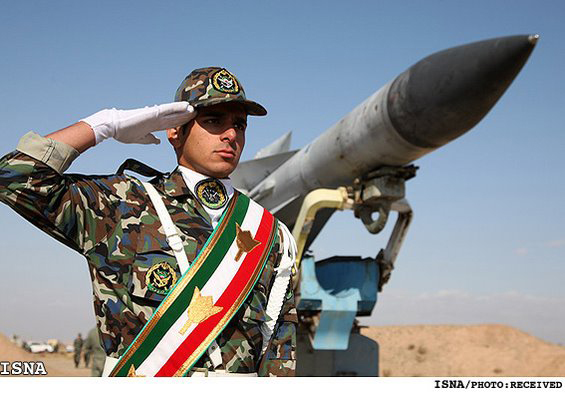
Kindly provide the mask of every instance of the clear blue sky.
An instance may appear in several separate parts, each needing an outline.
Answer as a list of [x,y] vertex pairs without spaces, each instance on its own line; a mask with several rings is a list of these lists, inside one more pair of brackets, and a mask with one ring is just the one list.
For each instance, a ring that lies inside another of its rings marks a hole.
[[[213,2],[191,1],[3,2],[0,8],[0,131],[2,152],[13,151],[19,138],[30,129],[45,135],[105,107],[125,109],[171,101],[179,82],[194,68],[211,65],[224,65],[242,80],[249,97],[262,103],[270,112],[266,118],[251,119],[244,158],[249,159],[255,152],[287,131],[293,130],[293,149],[304,146],[390,80],[424,56],[449,47],[503,35],[538,33],[542,37],[527,64],[501,100],[480,124],[463,137],[416,162],[420,169],[417,177],[407,183],[407,196],[416,214],[391,280],[380,297],[370,324],[479,323],[506,323],[552,342],[565,343],[565,226],[564,135],[565,1],[488,1],[357,1]],[[1,231],[0,332],[41,339],[54,337],[69,340],[79,331],[85,333],[94,323],[89,275],[83,257],[63,247],[2,205],[0,209]],[[69,171],[85,173],[111,173],[129,156],[165,171],[176,165],[165,138],[160,146],[130,146],[108,141],[83,155]],[[373,257],[387,240],[382,236],[370,236],[349,211],[335,215],[313,247],[317,257],[354,254]]]

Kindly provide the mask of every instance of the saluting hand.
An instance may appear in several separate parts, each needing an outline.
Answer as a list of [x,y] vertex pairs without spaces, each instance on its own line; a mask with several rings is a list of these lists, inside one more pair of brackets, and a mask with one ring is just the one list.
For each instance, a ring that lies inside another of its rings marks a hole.
[[94,132],[97,144],[108,138],[113,138],[123,143],[155,144],[159,144],[160,140],[152,134],[152,132],[180,126],[194,119],[196,115],[196,110],[187,102],[176,102],[131,110],[105,109],[100,111],[80,121],[89,125]]

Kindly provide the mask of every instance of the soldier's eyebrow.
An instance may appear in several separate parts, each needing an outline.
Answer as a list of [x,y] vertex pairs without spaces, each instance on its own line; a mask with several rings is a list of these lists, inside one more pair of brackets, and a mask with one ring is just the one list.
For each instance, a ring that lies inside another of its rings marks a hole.
[[208,111],[210,112],[206,112],[202,113],[202,116],[219,117],[225,116],[225,114],[224,112],[216,111]]
[[[222,118],[228,115],[226,112],[218,111],[210,111],[201,114],[202,117],[209,117]],[[235,120],[239,123],[243,124],[247,127],[247,120],[245,116],[236,116]]]

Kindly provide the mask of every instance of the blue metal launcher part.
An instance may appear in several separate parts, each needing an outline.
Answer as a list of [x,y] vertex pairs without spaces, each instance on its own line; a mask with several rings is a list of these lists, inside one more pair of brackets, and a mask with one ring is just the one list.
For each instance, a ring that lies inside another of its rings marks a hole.
[[321,311],[318,325],[312,345],[315,350],[344,350],[348,348],[350,333],[356,316],[366,316],[370,315],[377,301],[377,290],[379,282],[379,270],[376,259],[353,256],[349,257],[337,256],[317,262],[310,256],[305,256],[302,261],[301,276],[301,296],[298,306],[298,311]]

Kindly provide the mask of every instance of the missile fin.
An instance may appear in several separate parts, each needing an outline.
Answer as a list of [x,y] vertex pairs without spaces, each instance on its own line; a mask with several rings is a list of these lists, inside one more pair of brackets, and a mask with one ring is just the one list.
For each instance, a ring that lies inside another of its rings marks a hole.
[[[294,195],[282,203],[277,206],[273,207],[275,208],[270,209],[271,213],[276,214],[274,215],[278,218],[277,214],[278,212],[283,210],[294,202],[297,201],[300,196],[301,195]],[[289,224],[283,220],[283,222],[287,225],[291,225]],[[294,224],[294,221],[291,223]]]
[[230,176],[234,187],[243,191],[248,191],[252,189],[274,171],[295,154],[299,150],[294,150],[265,157],[251,160],[239,163],[235,171]]
[[292,131],[288,131],[288,132],[273,142],[269,145],[259,150],[253,159],[257,159],[275,155],[288,152],[290,150],[290,146]]

